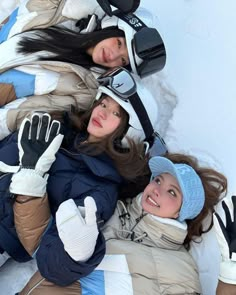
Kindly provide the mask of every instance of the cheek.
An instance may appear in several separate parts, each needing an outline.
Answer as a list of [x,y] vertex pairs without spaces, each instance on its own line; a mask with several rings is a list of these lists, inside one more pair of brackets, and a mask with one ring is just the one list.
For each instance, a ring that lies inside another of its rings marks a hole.
[[96,106],[93,110],[91,114],[90,119],[90,121],[92,117],[96,117],[98,113],[99,109],[100,106],[98,106],[100,105]]
[[180,207],[180,206],[179,202],[175,201],[169,199],[168,204],[167,202],[167,207],[171,209],[170,210],[175,212],[179,211]]
[[117,38],[115,38],[111,37],[113,38],[109,38],[102,41],[103,42],[103,46],[106,47],[112,48],[114,49],[116,45],[117,47]]
[[110,124],[109,125],[112,131],[114,131],[119,127],[120,123],[120,119],[115,118],[117,119],[114,120],[113,118],[113,122]]
[[148,184],[144,190],[143,194],[145,195],[149,194],[149,192],[153,190],[155,188],[155,184],[154,186],[153,182],[152,182]]
[[98,54],[99,50],[100,49],[96,46],[93,51],[92,53],[92,57],[93,61],[96,61],[97,59]]
[[106,66],[110,68],[121,66],[122,66],[122,61],[121,63],[120,58],[119,58],[114,61],[107,63],[107,65]]
[[92,59],[95,63],[100,61],[102,48],[103,48],[100,43],[96,45],[93,50],[92,54],[91,58],[92,56]]

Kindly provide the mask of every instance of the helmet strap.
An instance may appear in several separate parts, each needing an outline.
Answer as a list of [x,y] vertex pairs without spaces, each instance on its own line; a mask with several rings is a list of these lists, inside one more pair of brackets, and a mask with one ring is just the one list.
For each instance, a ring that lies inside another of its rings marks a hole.
[[129,101],[137,115],[137,116],[144,131],[145,136],[145,140],[149,142],[149,144],[151,139],[152,141],[152,138],[154,131],[153,127],[150,121],[149,117],[145,108],[138,94],[136,93],[135,93],[129,97]]
[[113,13],[115,16],[119,18],[125,22],[130,26],[137,32],[141,30],[142,28],[147,27],[145,23],[139,18],[134,14],[130,13],[129,14],[125,14],[118,10],[115,10]]

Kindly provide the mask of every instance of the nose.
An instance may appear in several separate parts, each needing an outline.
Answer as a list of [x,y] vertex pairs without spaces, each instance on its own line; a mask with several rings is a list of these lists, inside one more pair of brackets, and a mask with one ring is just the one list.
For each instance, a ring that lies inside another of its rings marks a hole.
[[101,109],[98,114],[101,119],[105,120],[107,117],[107,112],[105,108],[103,109]]
[[154,189],[154,192],[157,197],[160,198],[161,194],[161,190],[160,186],[156,186]]
[[159,191],[157,187],[155,190],[154,188],[154,193],[158,198],[159,196]]

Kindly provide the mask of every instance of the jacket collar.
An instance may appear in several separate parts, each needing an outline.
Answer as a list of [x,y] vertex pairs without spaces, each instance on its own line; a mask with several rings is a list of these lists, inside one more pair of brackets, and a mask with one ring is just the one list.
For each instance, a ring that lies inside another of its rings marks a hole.
[[[150,243],[156,245],[154,246],[160,247],[166,249],[170,249],[177,250],[181,248],[183,244],[185,238],[187,234],[187,226],[184,225],[175,220],[160,218],[153,218],[153,215],[149,214],[142,214],[144,213],[140,205],[142,194],[139,194],[133,201],[132,199],[132,204],[128,205],[128,210],[134,222],[142,215],[142,218],[135,228],[135,231],[140,233],[144,231],[148,234],[146,239],[148,244]],[[145,240],[142,241],[145,243]]]

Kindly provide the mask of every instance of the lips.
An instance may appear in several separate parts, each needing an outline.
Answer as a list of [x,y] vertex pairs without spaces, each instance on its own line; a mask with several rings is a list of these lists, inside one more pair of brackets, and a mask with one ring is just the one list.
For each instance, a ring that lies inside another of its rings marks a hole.
[[157,204],[155,200],[148,195],[146,201],[149,205],[154,206],[159,208],[160,207],[159,204]]
[[104,48],[103,49],[102,54],[103,60],[106,64],[108,61]]
[[97,127],[102,128],[102,124],[100,123],[99,119],[93,118],[92,119],[92,124]]

